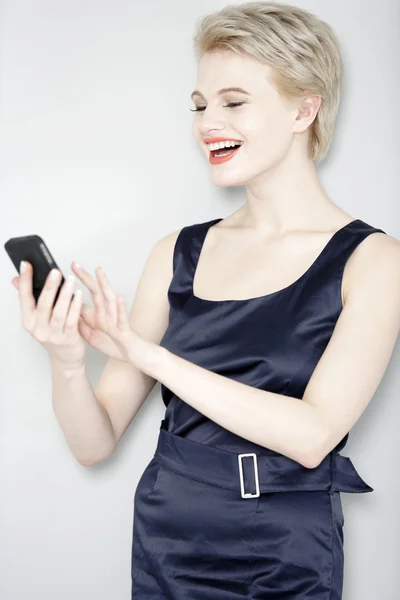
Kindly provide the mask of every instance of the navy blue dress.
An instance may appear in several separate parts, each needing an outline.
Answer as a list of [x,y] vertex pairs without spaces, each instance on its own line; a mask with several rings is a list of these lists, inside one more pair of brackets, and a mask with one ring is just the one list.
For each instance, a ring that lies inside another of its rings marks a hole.
[[[343,572],[343,516],[340,492],[370,492],[374,490],[358,474],[350,459],[340,454],[347,441],[348,433],[317,468],[309,469],[281,454],[242,438],[209,419],[162,385],[162,396],[166,409],[160,428],[156,451],[141,477],[135,492],[132,551],[132,598],[144,600],[338,600],[342,598]],[[160,344],[175,354],[218,374],[260,389],[302,399],[306,386],[331,336],[342,309],[341,284],[345,263],[360,242],[373,232],[385,232],[357,219],[344,226],[332,236],[310,268],[296,281],[283,289],[263,296],[242,300],[211,301],[196,297],[193,292],[193,279],[202,246],[209,228],[223,219],[214,219],[207,222],[186,226],[179,233],[173,254],[173,276],[168,292],[170,307],[169,324]]]

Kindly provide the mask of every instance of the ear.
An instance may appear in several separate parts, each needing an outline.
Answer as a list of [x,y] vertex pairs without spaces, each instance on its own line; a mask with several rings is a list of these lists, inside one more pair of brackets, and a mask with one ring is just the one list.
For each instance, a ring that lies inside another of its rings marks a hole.
[[316,117],[319,109],[322,102],[322,96],[312,96],[306,98],[302,100],[298,112],[293,129],[293,133],[302,133],[312,124]]

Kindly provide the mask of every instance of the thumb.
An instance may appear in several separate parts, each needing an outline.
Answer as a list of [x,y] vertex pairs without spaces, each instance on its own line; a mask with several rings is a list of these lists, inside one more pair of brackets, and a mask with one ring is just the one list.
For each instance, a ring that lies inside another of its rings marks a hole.
[[95,318],[95,310],[91,307],[85,304],[82,304],[80,314],[82,319],[84,319],[92,329],[96,329]]
[[93,330],[90,326],[86,324],[84,320],[80,317],[78,321],[78,329],[83,338],[90,343],[90,340],[93,334]]

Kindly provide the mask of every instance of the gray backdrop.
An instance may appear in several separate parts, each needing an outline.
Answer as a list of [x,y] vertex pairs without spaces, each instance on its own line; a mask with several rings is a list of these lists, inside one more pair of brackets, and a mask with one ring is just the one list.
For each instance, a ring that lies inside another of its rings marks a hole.
[[[102,264],[116,292],[122,294],[130,306],[143,265],[153,244],[162,236],[185,225],[231,214],[244,202],[244,188],[219,188],[210,183],[209,166],[191,134],[192,119],[190,93],[196,85],[196,66],[191,43],[196,18],[227,3],[221,0],[147,2],[120,0],[3,0],[0,5],[0,191],[1,205],[0,236],[3,243],[12,236],[37,234],[43,237],[66,277],[73,259],[92,272]],[[17,274],[4,249],[0,257],[2,287],[0,386],[0,479],[0,597],[4,600],[88,600],[127,600],[130,596],[130,554],[135,486],[154,452],[164,407],[158,383],[110,459],[89,469],[79,465],[70,452],[52,410],[50,367],[46,351],[21,326],[18,293],[9,281]],[[400,8],[397,0],[383,0],[373,7],[360,0],[321,1],[293,2],[316,13],[334,27],[342,45],[345,64],[345,84],[333,145],[326,161],[319,168],[320,178],[330,197],[348,212],[400,239],[399,176],[399,130]],[[342,494],[345,517],[345,600],[394,600],[398,598],[399,530],[398,526],[399,390],[399,343],[371,404],[353,429],[344,454],[351,457],[361,476],[376,490],[370,494]],[[94,386],[107,359],[89,347],[89,375]]]

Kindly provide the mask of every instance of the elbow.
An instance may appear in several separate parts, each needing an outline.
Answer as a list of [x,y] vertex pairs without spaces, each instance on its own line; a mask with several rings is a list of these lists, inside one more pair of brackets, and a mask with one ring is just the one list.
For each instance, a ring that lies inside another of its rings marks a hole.
[[108,452],[105,454],[95,458],[77,458],[78,463],[82,466],[86,467],[90,467],[109,458],[114,451],[115,448],[113,448],[112,451]]
[[96,463],[98,461],[90,461],[86,459],[77,459],[77,461],[80,465],[85,467],[89,467]]
[[328,435],[324,432],[320,431],[319,435],[315,435],[314,439],[312,441],[308,446],[307,451],[302,453],[299,461],[305,468],[312,469],[317,468],[328,454],[327,448],[328,446]]
[[79,464],[82,466],[86,467],[90,467],[108,458],[108,456],[106,456],[104,457],[91,460],[87,459],[78,459]]
[[305,457],[302,457],[301,463],[304,467],[309,469],[313,469],[319,466],[319,465],[322,461],[324,457],[322,457],[321,453],[314,451],[311,455],[311,453]]

